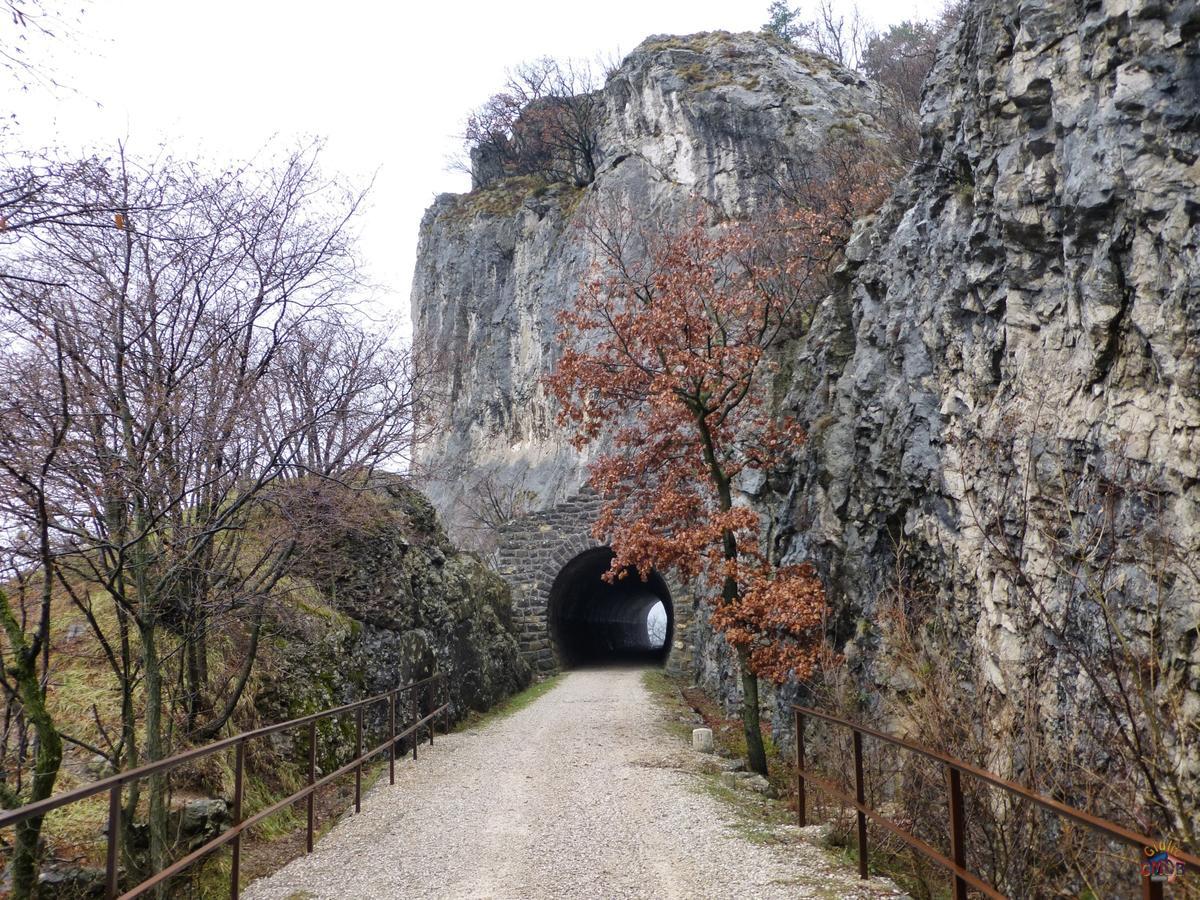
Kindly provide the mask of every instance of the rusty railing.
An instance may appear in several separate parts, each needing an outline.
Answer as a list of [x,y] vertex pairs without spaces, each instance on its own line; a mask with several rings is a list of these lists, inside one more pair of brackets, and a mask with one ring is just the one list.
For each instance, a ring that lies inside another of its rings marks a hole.
[[[225,738],[54,796],[33,804],[0,813],[0,830],[101,793],[109,792],[106,858],[105,896],[107,900],[135,898],[158,886],[226,844],[231,844],[230,897],[237,900],[239,894],[241,838],[245,831],[266,818],[302,800],[307,800],[307,828],[306,853],[313,851],[315,823],[315,794],[320,788],[353,771],[355,775],[355,812],[361,811],[363,764],[385,752],[389,755],[389,783],[395,784],[396,747],[402,739],[412,736],[412,754],[415,761],[422,730],[426,728],[432,746],[437,717],[442,716],[443,732],[449,731],[449,705],[444,674],[437,674],[370,698]],[[235,757],[232,823],[226,830],[146,880],[120,894],[119,849],[122,788],[151,776],[161,775],[179,766],[232,748]],[[242,814],[246,745],[253,740],[307,725],[308,743],[307,785],[297,791],[244,819]],[[316,775],[317,722],[352,712],[355,716],[356,754],[352,760],[318,779]],[[387,703],[388,739],[378,746],[364,750],[364,711]],[[411,722],[398,733],[397,718],[406,712],[400,708],[404,695],[411,693]]]
[[[792,706],[795,715],[798,825],[806,826],[806,783],[810,782],[832,797],[856,810],[859,877],[868,878],[867,818],[903,841],[950,874],[955,900],[966,900],[968,888],[994,900],[1007,900],[1005,896],[970,870],[966,863],[966,824],[962,778],[966,776],[1034,804],[1052,813],[1080,824],[1113,840],[1142,850],[1158,841],[1039,794],[985,770],[917,744],[812,708]],[[868,805],[866,800],[863,755],[863,736],[882,741],[941,764],[946,772],[950,858]],[[830,781],[805,769],[804,717],[813,717],[851,730],[853,746],[855,795],[851,797]],[[1142,869],[1142,900],[1163,900],[1163,881],[1154,879]],[[1200,858],[1180,850],[1171,850],[1172,859],[1200,871]]]

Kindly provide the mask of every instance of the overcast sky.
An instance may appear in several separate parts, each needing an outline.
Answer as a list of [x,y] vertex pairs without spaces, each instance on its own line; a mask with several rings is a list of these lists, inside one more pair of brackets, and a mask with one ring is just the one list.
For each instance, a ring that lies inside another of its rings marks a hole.
[[[49,65],[69,90],[31,90],[16,99],[20,135],[33,146],[58,145],[70,150],[110,149],[125,139],[133,153],[153,154],[164,140],[174,154],[218,161],[248,156],[272,140],[287,145],[313,135],[327,138],[326,171],[364,183],[376,175],[370,206],[360,223],[363,254],[372,278],[384,288],[390,310],[407,310],[419,217],[437,192],[467,190],[467,176],[446,170],[447,157],[461,148],[456,136],[468,111],[500,86],[507,66],[543,55],[584,58],[630,51],[649,34],[757,29],[765,19],[768,0],[607,0],[603,4],[548,0],[533,2],[316,2],[249,0],[103,0],[87,6],[75,39],[57,48]],[[941,0],[857,0],[865,15],[880,25],[931,12]]]

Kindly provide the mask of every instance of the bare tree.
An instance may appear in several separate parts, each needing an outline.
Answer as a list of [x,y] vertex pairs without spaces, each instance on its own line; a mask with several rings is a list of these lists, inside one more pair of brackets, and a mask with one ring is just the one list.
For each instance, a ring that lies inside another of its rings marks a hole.
[[864,18],[857,5],[852,5],[848,13],[840,13],[834,0],[818,0],[812,18],[804,23],[801,31],[802,41],[808,44],[817,52],[830,58],[846,68],[856,69],[860,67],[866,46],[871,36],[872,28]]
[[768,20],[763,26],[764,31],[790,41],[828,57],[846,68],[857,69],[861,67],[866,47],[876,31],[856,4],[851,4],[847,14],[838,10],[846,4],[840,4],[835,0],[817,0],[808,15],[803,6],[792,7],[783,0],[773,0],[768,9]]
[[539,175],[551,181],[570,181],[581,187],[594,181],[599,154],[599,122],[603,107],[599,78],[590,64],[570,61],[562,62],[547,57],[515,67],[501,91],[495,94],[469,116],[463,136],[478,186],[490,175]]
[[289,476],[335,477],[338,473],[369,471],[381,465],[399,471],[409,467],[422,403],[417,387],[428,373],[423,361],[400,344],[390,328],[369,329],[348,319],[345,313],[332,312],[301,325],[291,340],[281,347],[269,379],[276,387],[264,395],[263,427],[287,429],[292,422],[304,422],[289,451]]
[[[54,229],[64,227],[75,229],[110,227],[116,214],[136,214],[142,211],[118,205],[88,191],[87,187],[93,180],[102,161],[95,159],[73,160],[35,158],[19,153],[0,153],[0,247],[16,249],[22,240],[41,240]],[[13,252],[0,264],[0,280],[19,280],[51,286],[60,284],[53,271],[32,272],[27,270],[18,271],[13,268],[13,260],[21,254]]]
[[502,526],[530,512],[538,495],[528,486],[529,470],[526,465],[518,471],[509,473],[486,472],[475,479],[469,490],[465,491],[459,501],[465,520],[464,528],[473,535],[473,548],[485,552],[494,551],[499,530]]
[[58,86],[58,82],[47,65],[30,51],[31,46],[47,44],[70,34],[78,27],[78,18],[81,13],[80,5],[54,0],[0,0],[0,70],[4,70],[23,90],[33,84],[48,87]]
[[[6,389],[0,414],[0,515],[10,535],[6,557],[9,580],[18,590],[16,608],[0,588],[0,623],[9,645],[0,679],[6,697],[3,754],[8,759],[10,725],[18,718],[17,767],[15,783],[0,782],[0,801],[7,808],[47,798],[52,792],[62,760],[64,742],[47,708],[47,689],[50,671],[50,639],[55,553],[52,545],[51,476],[65,445],[71,422],[62,348],[57,332],[47,361],[25,346],[10,346],[0,362],[0,382]],[[31,897],[37,882],[37,854],[43,820],[37,817],[22,821],[16,829],[12,866],[14,895]],[[28,727],[33,728],[33,771],[26,791],[19,775],[30,749]]]
[[516,475],[500,479],[493,473],[486,473],[475,481],[470,498],[464,497],[463,503],[475,521],[482,526],[495,529],[529,512],[535,494],[527,486],[528,468]]
[[868,34],[861,56],[861,70],[885,90],[885,102],[878,114],[890,133],[898,156],[906,161],[915,159],[919,144],[918,119],[925,81],[935,62],[939,45],[961,20],[964,6],[961,0],[954,0],[945,5],[939,14],[927,20],[907,20],[891,26],[885,31],[873,31]]
[[667,637],[667,619],[665,611],[661,603],[655,605],[649,613],[647,623],[647,632],[651,647],[656,648],[664,645]]
[[918,142],[918,112],[925,80],[934,63],[940,42],[960,23],[965,7],[965,0],[946,0],[940,12],[926,19],[906,20],[881,31],[866,19],[857,5],[850,5],[848,12],[834,0],[818,0],[807,15],[804,7],[792,7],[782,0],[776,0],[770,5],[764,30],[828,57],[847,68],[858,70],[878,84],[884,91],[876,117],[888,132],[895,155],[906,163],[915,159]]
[[[29,365],[0,368],[8,421],[44,423],[7,433],[28,438],[27,462],[1,470],[14,512],[47,523],[41,591],[55,587],[82,612],[123,696],[120,722],[96,721],[95,738],[66,738],[106,758],[114,769],[163,758],[176,740],[215,736],[234,713],[255,661],[265,605],[291,564],[299,537],[283,528],[254,528],[279,509],[282,484],[297,477],[362,478],[381,465],[402,466],[412,434],[413,396],[409,359],[384,333],[366,329],[357,315],[359,288],[348,226],[361,197],[320,176],[317,145],[293,153],[275,169],[244,168],[212,176],[167,158],[141,168],[120,154],[114,162],[90,161],[67,186],[78,213],[11,235],[10,263],[0,279],[0,340]],[[150,779],[150,864],[159,869],[167,849],[165,782]],[[213,636],[236,649],[225,669],[209,672]],[[9,628],[10,654],[32,650]],[[125,821],[133,822],[140,797],[129,791]],[[30,393],[26,370],[40,373],[41,393]]]

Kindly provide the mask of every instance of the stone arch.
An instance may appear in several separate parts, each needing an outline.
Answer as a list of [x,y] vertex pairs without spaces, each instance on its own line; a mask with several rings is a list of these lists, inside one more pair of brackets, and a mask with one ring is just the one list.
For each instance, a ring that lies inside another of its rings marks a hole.
[[589,550],[600,549],[607,546],[591,538],[590,529],[586,535],[577,535],[563,541],[551,556],[549,565],[541,573],[538,584],[538,591],[540,596],[548,596],[556,578],[563,568],[572,560]]
[[[498,571],[509,583],[513,591],[514,609],[522,652],[537,672],[550,673],[559,671],[563,665],[551,634],[549,609],[550,597],[556,578],[572,560],[588,551],[606,548],[605,544],[593,538],[592,528],[599,514],[601,500],[593,493],[586,490],[555,507],[526,516],[505,525],[500,529],[496,558]],[[671,577],[662,578],[672,600],[673,640],[667,644],[667,665],[676,669],[686,653],[687,632],[691,617],[690,603],[684,603],[685,594]]]

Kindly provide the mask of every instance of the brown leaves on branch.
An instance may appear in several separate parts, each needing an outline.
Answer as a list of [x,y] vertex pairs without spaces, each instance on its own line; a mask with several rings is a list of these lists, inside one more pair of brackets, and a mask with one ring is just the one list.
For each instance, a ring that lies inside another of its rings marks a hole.
[[806,437],[798,422],[776,410],[771,381],[780,373],[776,351],[808,326],[855,220],[880,205],[895,170],[863,147],[828,148],[817,160],[824,174],[795,193],[799,202],[754,224],[696,222],[675,235],[640,226],[631,215],[593,222],[590,230],[599,258],[574,308],[561,314],[563,354],[547,385],[561,406],[560,422],[575,429],[573,443],[581,449],[604,439],[604,452],[593,462],[589,483],[605,499],[595,534],[609,541],[615,553],[610,579],[634,569],[645,578],[652,569],[672,569],[685,578],[702,578],[718,590],[711,624],[747,656],[754,672],[777,681],[811,672],[821,639],[826,598],[812,565],[778,565],[763,537],[760,515],[740,498],[739,487],[750,477],[770,480],[783,474]]
[[822,584],[812,564],[775,567],[760,564],[745,580],[747,586],[736,604],[720,604],[714,609],[711,620],[714,628],[722,632],[732,645],[749,647],[751,665],[755,673],[782,683],[792,671],[803,677],[812,671],[820,653],[819,627],[822,623],[826,602]]

